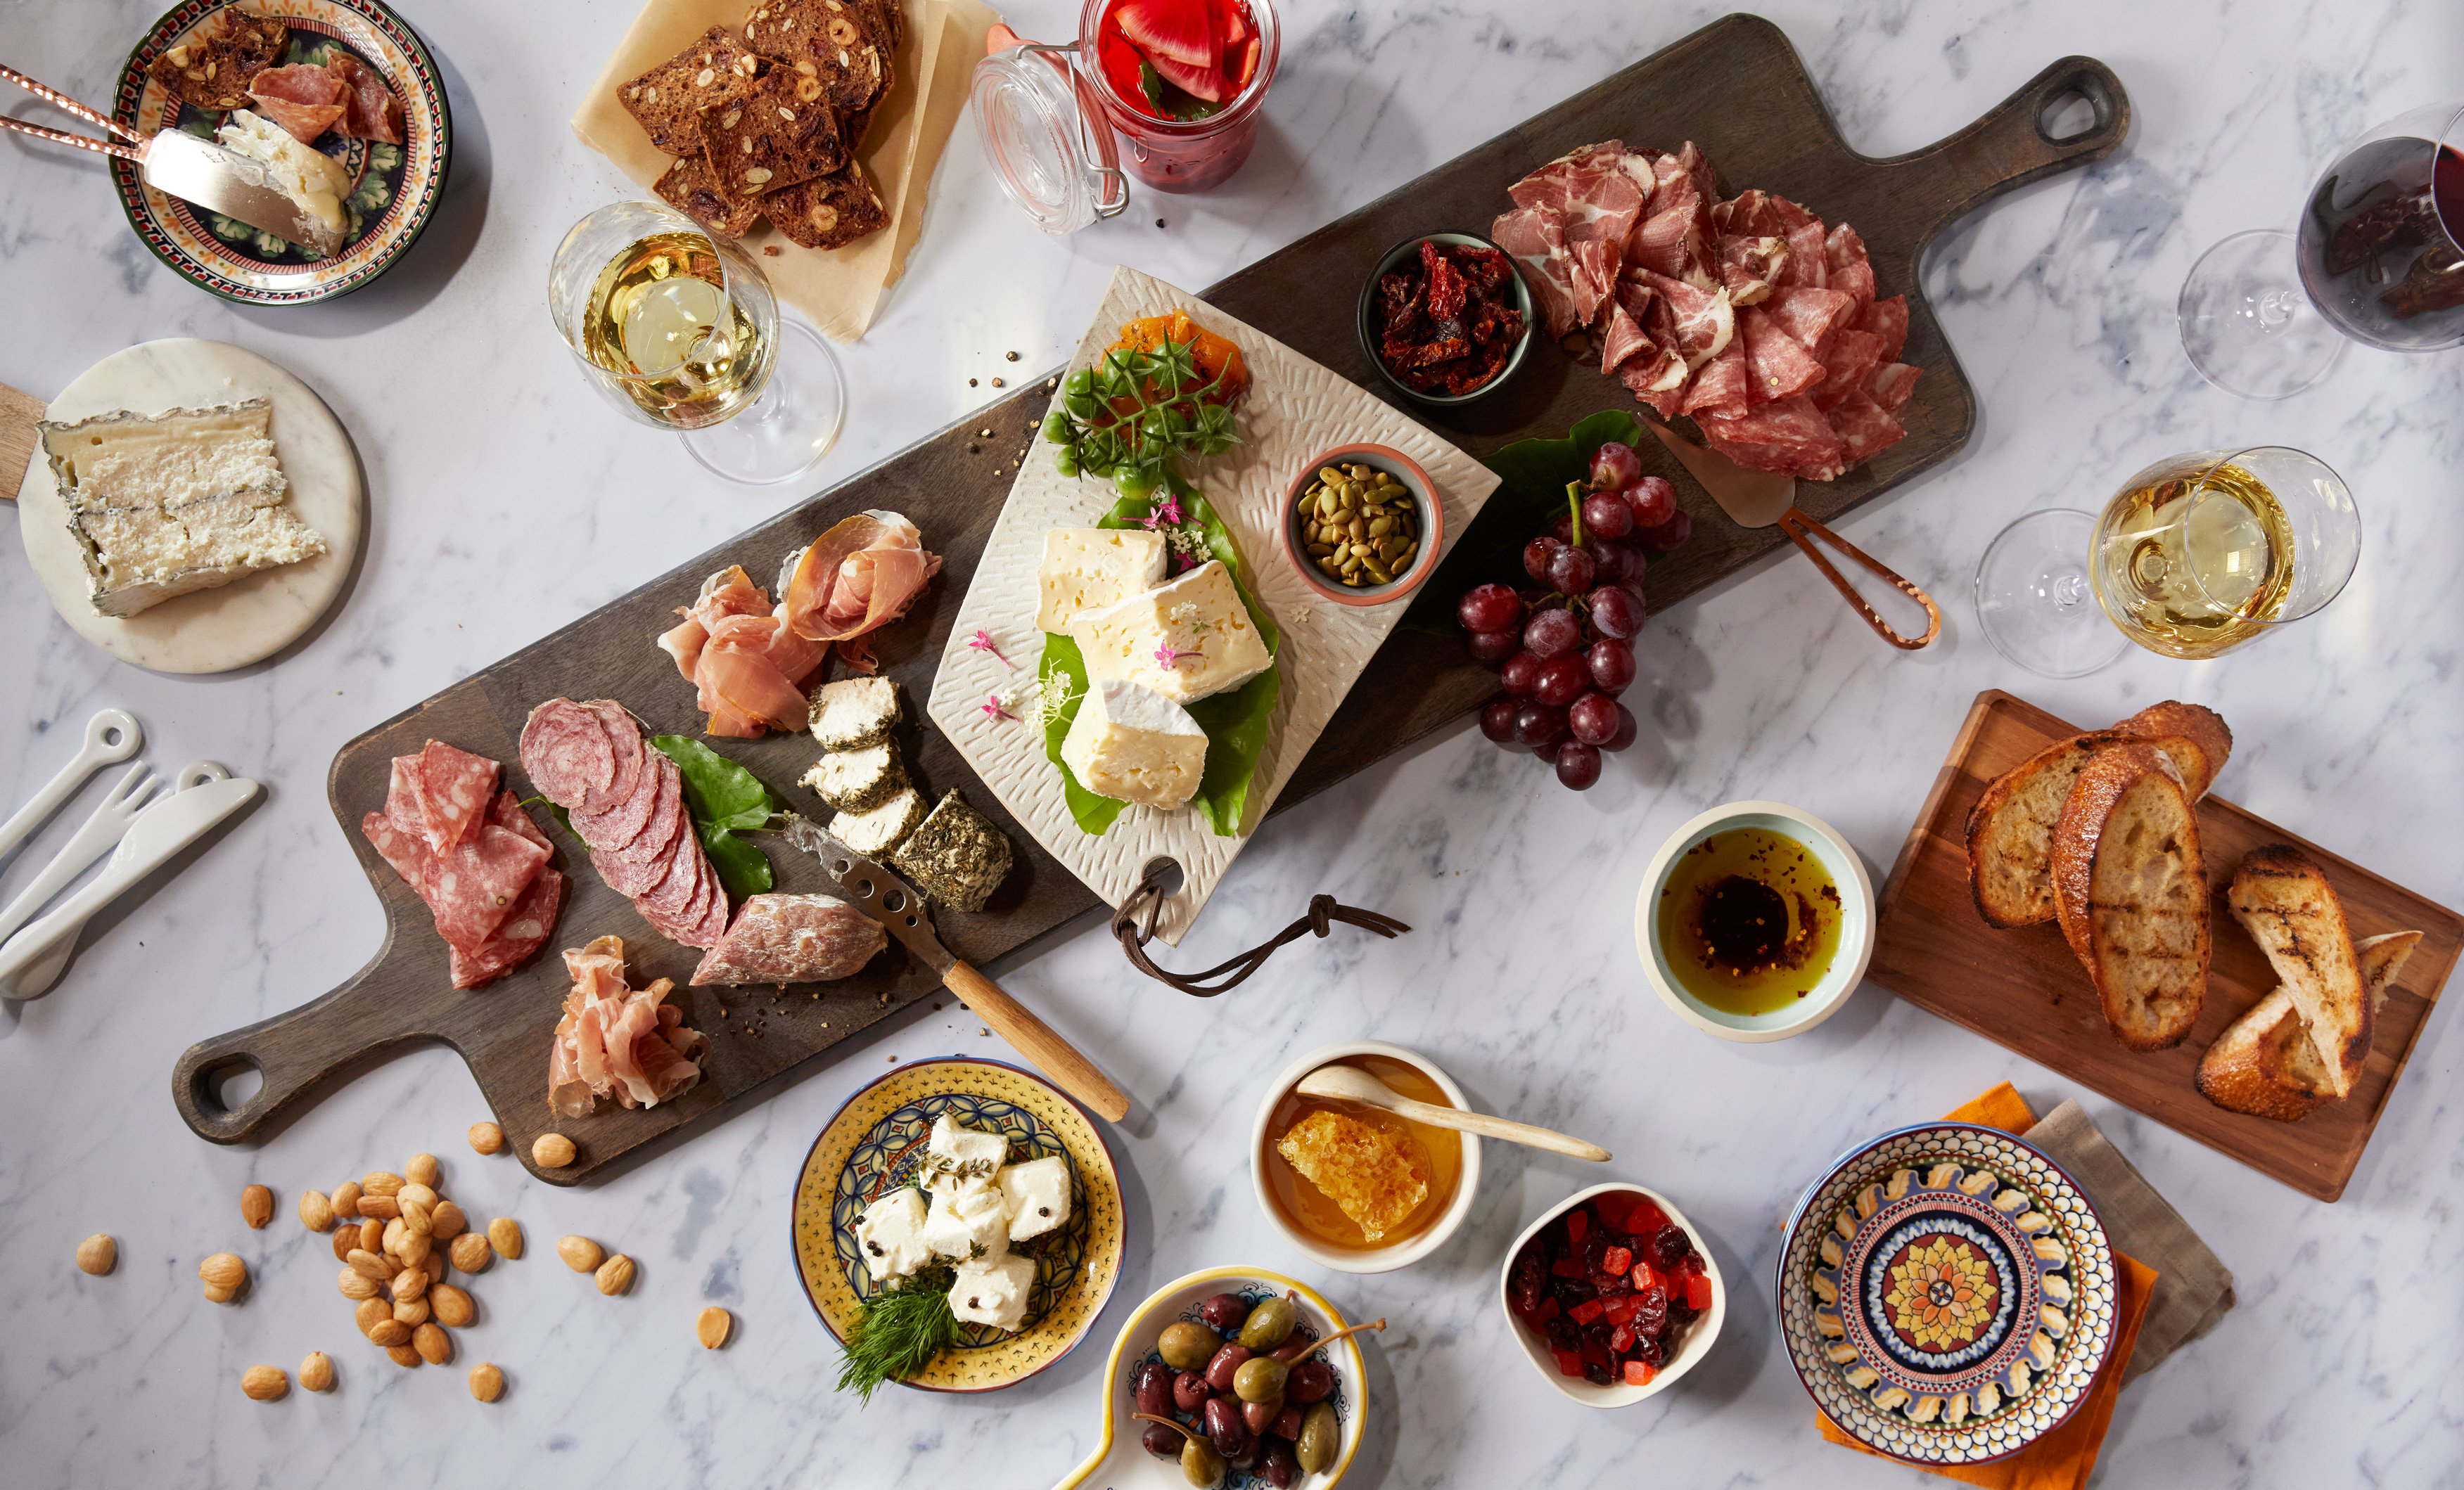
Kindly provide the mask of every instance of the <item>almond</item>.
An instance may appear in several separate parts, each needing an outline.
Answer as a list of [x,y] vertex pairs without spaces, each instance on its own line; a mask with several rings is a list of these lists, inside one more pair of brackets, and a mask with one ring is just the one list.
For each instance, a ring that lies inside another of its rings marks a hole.
[[388,1343],[376,1340],[377,1333],[385,1326],[391,1324],[391,1305],[385,1301],[372,1296],[357,1304],[354,1316],[356,1326],[363,1335],[381,1345]]
[[705,1348],[716,1350],[726,1342],[732,1331],[732,1315],[726,1308],[712,1304],[702,1309],[696,1318],[695,1326],[696,1338]]
[[400,1215],[399,1204],[393,1195],[369,1193],[362,1195],[357,1203],[358,1214],[363,1218],[376,1219],[392,1219]]
[[262,1229],[269,1224],[275,1210],[275,1198],[271,1189],[260,1184],[251,1184],[244,1189],[241,1195],[241,1213],[245,1223],[253,1229]]
[[439,1162],[432,1153],[422,1151],[411,1156],[406,1166],[405,1174],[408,1184],[428,1188],[431,1194],[441,1178]]
[[304,1390],[320,1392],[330,1390],[334,1386],[335,1375],[333,1364],[322,1351],[312,1351],[302,1361],[297,1375],[299,1384]]
[[433,1238],[429,1233],[411,1233],[405,1237],[397,1254],[408,1268],[422,1267],[433,1254]]
[[380,1254],[355,1248],[346,1259],[351,1269],[377,1283],[388,1283],[395,1270],[388,1265]]
[[287,1394],[289,1388],[288,1375],[279,1369],[271,1366],[259,1365],[249,1368],[243,1374],[242,1389],[247,1397],[260,1402],[276,1400]]
[[599,1291],[605,1296],[617,1296],[628,1290],[635,1276],[635,1264],[629,1257],[620,1253],[606,1258],[596,1271],[595,1277]]
[[381,1288],[379,1282],[354,1268],[344,1267],[338,1276],[338,1286],[343,1297],[357,1301],[373,1300]]
[[363,1187],[356,1181],[345,1181],[332,1192],[330,1201],[334,1213],[340,1217],[352,1218],[357,1216],[357,1203],[363,1193]]
[[361,1184],[365,1194],[390,1196],[398,1193],[406,1182],[404,1176],[388,1172],[373,1172],[363,1177]]
[[391,1284],[391,1296],[397,1304],[423,1297],[429,1287],[430,1280],[423,1268],[407,1268],[393,1278]]
[[605,1255],[603,1250],[596,1242],[577,1235],[568,1235],[560,1240],[557,1247],[558,1254],[571,1269],[579,1273],[592,1273],[600,1266]]
[[223,1294],[213,1302],[227,1302],[248,1282],[248,1271],[244,1261],[233,1254],[218,1253],[209,1257],[199,1266],[199,1277],[210,1299],[219,1291]]
[[431,1211],[438,1202],[439,1196],[436,1191],[429,1185],[415,1180],[405,1185],[395,1197],[398,1203],[406,1205],[414,1202]]
[[429,1321],[433,1308],[424,1296],[414,1299],[395,1301],[392,1311],[394,1320],[407,1327],[414,1327]]
[[425,1272],[432,1285],[443,1279],[449,1267],[444,1252],[432,1250],[420,1265],[421,1270]]
[[409,1234],[407,1228],[399,1217],[385,1223],[381,1239],[381,1254],[399,1258]]
[[422,1358],[411,1345],[406,1341],[386,1347],[386,1353],[396,1365],[406,1368],[417,1368],[423,1364]]
[[471,1149],[483,1155],[494,1155],[505,1148],[505,1137],[500,1126],[493,1122],[480,1122],[471,1126],[467,1134]]
[[467,1274],[476,1274],[488,1266],[495,1254],[487,1236],[477,1232],[467,1232],[451,1239],[450,1246],[450,1260],[453,1267]]
[[473,1368],[469,1374],[469,1385],[472,1395],[480,1402],[493,1402],[498,1399],[504,1390],[505,1380],[501,1369],[492,1363],[483,1362]]
[[713,67],[705,66],[694,76],[693,82],[695,87],[708,88],[715,81],[716,70]]
[[332,1249],[337,1261],[346,1261],[349,1252],[360,1249],[360,1231],[356,1225],[342,1225],[336,1228],[331,1238]]
[[384,1222],[374,1218],[366,1218],[360,1223],[358,1233],[362,1248],[372,1253],[381,1253],[383,1249]]
[[431,1322],[419,1325],[413,1332],[412,1344],[422,1358],[430,1364],[441,1365],[446,1363],[451,1356],[451,1337],[441,1326]]
[[558,1169],[572,1164],[577,1156],[576,1147],[571,1139],[560,1133],[550,1132],[541,1134],[534,1143],[532,1152],[533,1161],[541,1169]]
[[306,1190],[301,1193],[298,1203],[298,1215],[303,1225],[313,1232],[327,1232],[335,1225],[335,1211],[327,1195],[316,1190]]
[[433,1318],[445,1326],[460,1327],[470,1325],[474,1315],[474,1305],[471,1295],[464,1290],[451,1284],[438,1282],[430,1285],[428,1294]]
[[449,1200],[439,1200],[429,1213],[429,1230],[439,1241],[450,1241],[465,1234],[468,1229],[467,1216],[458,1205]]
[[391,1349],[407,1346],[413,1327],[389,1315],[372,1326],[366,1332],[368,1339],[381,1348]]
[[117,1246],[115,1238],[107,1234],[94,1234],[79,1243],[77,1252],[77,1265],[84,1273],[95,1276],[108,1275],[115,1268],[117,1260]]
[[431,1206],[414,1198],[400,1200],[401,1212],[400,1220],[406,1234],[432,1235]]
[[494,1252],[499,1257],[509,1260],[517,1260],[523,1252],[523,1235],[518,1223],[510,1218],[500,1216],[490,1221],[485,1234]]

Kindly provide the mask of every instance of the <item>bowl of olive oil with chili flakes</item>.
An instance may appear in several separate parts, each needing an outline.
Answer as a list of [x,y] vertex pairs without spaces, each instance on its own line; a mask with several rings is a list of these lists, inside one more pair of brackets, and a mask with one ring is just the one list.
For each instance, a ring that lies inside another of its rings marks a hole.
[[1647,977],[1663,1001],[1688,1023],[1726,1040],[1752,1042],[1780,1040],[1811,1028],[1837,1012],[1860,982],[1872,951],[1876,926],[1875,897],[1869,875],[1855,849],[1823,821],[1781,802],[1742,801],[1712,809],[1685,824],[1663,845],[1644,876],[1637,909],[1638,950]]

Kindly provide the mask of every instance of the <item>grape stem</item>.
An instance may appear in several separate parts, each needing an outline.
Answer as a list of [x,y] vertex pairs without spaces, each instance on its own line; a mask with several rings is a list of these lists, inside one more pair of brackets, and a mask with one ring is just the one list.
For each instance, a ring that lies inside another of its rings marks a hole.
[[1571,531],[1572,546],[1578,548],[1585,546],[1582,522],[1583,482],[1576,480],[1568,482],[1567,493],[1571,515]]

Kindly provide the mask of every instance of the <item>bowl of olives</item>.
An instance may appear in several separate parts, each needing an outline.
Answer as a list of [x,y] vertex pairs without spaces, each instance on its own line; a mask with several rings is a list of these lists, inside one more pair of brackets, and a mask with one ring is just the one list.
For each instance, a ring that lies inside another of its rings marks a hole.
[[1351,1326],[1322,1296],[1293,1280],[1259,1268],[1216,1268],[1194,1273],[1165,1285],[1136,1307],[1116,1340],[1105,1377],[1104,1428],[1095,1453],[1059,1486],[1184,1487],[1197,1490],[1326,1490],[1343,1478],[1361,1441],[1367,1403],[1365,1369],[1354,1336],[1385,1327],[1382,1320]]

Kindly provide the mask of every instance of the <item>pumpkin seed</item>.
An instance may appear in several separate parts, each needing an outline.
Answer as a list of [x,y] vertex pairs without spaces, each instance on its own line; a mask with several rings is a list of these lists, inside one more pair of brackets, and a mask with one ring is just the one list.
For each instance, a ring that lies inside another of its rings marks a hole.
[[1381,514],[1371,518],[1368,524],[1367,536],[1373,538],[1383,538],[1394,529],[1394,517]]

